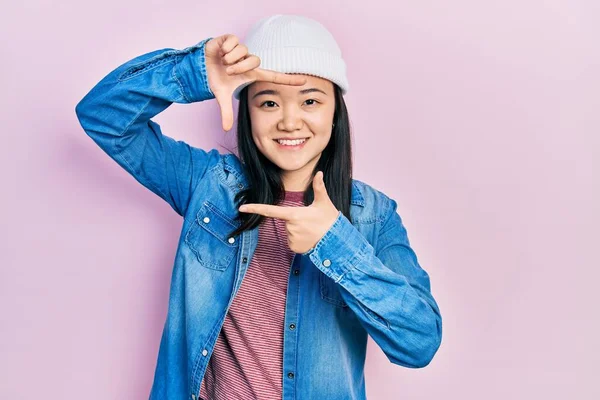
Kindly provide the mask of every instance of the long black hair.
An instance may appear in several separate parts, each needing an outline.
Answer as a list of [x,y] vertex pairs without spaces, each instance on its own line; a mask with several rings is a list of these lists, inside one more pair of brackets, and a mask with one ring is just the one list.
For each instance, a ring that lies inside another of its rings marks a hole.
[[[256,146],[252,137],[250,114],[248,104],[248,85],[240,93],[237,128],[237,140],[238,156],[244,168],[248,178],[248,187],[238,193],[235,197],[235,202],[238,206],[248,203],[276,204],[284,199],[285,191],[280,174],[281,169],[261,153]],[[352,190],[352,166],[351,133],[348,113],[341,89],[337,84],[333,83],[335,96],[335,108],[332,133],[330,140],[321,155],[311,174],[312,179],[319,170],[323,172],[323,178],[327,192],[334,205],[350,220],[350,202]],[[240,226],[229,235],[235,236],[246,230],[253,229],[261,223],[265,217],[259,214],[239,212]],[[311,183],[304,192],[303,203],[306,207],[314,201],[314,191]]]

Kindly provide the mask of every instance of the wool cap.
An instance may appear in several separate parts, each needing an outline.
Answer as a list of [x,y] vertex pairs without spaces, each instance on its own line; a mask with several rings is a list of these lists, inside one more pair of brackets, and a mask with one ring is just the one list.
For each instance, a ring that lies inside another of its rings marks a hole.
[[[346,66],[340,49],[332,34],[320,23],[310,18],[298,15],[279,14],[262,18],[251,27],[243,42],[248,48],[248,52],[259,57],[261,61],[259,68],[285,73],[297,73],[311,75],[327,79],[338,85],[342,90],[342,94],[346,94],[349,88],[346,72]],[[233,96],[239,101],[240,90],[254,82],[247,82],[236,88]]]

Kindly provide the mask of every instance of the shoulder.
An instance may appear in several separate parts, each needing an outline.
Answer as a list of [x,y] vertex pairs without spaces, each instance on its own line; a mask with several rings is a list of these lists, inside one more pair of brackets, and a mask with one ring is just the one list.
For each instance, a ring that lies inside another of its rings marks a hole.
[[[397,204],[395,200],[378,188],[361,180],[356,179],[352,179],[352,193],[351,200],[353,213],[358,221],[367,223],[379,222],[383,222],[389,218],[391,214],[396,211]],[[238,156],[232,153],[226,153],[224,154],[219,154],[219,161],[214,167],[214,171],[224,180],[231,184],[237,186],[237,189],[247,184],[244,166]]]
[[397,202],[380,189],[375,187],[372,185],[357,179],[353,179],[353,199],[361,199],[362,206],[364,210],[360,213],[363,219],[367,217],[375,222],[383,222],[389,218],[390,214],[396,211]]
[[246,183],[246,179],[243,170],[243,165],[237,155],[232,153],[220,153],[216,148],[211,150],[207,153],[205,150],[196,148],[198,152],[209,154],[211,161],[207,166],[211,173],[216,175],[225,183],[233,185],[233,187],[238,189]]

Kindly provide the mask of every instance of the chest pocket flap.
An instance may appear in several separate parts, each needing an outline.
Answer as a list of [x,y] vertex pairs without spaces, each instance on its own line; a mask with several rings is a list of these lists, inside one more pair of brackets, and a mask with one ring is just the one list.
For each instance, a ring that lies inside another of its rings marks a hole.
[[238,225],[232,219],[228,217],[214,205],[208,201],[205,201],[197,214],[195,219],[188,230],[185,237],[185,242],[194,253],[202,266],[217,270],[225,270],[232,262],[238,247],[238,237],[232,237],[229,235]]

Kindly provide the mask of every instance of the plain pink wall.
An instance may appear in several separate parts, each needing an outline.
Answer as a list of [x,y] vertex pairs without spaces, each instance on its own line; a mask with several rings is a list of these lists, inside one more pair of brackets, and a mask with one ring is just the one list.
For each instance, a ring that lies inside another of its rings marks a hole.
[[[599,12],[598,1],[551,0],[359,1],[245,2],[149,1],[37,1],[5,4],[0,18],[2,145],[2,235],[0,243],[0,399],[140,399],[148,397],[166,310],[172,265],[182,220],[167,204],[128,175],[86,136],[76,118],[74,106],[109,71],[139,54],[166,47],[183,48],[209,36],[232,33],[242,37],[257,18],[274,13],[296,13],[319,19],[336,36],[347,62],[351,88],[346,98],[354,130],[355,175],[396,199],[421,264],[431,275],[433,292],[441,308],[444,324],[443,344],[433,361],[426,369],[411,370],[391,364],[370,338],[366,377],[368,399],[600,399],[597,377],[600,363],[599,256],[600,197],[598,162],[600,145]],[[202,148],[233,147],[233,135],[221,132],[217,101],[172,106],[156,118],[165,134]]]

